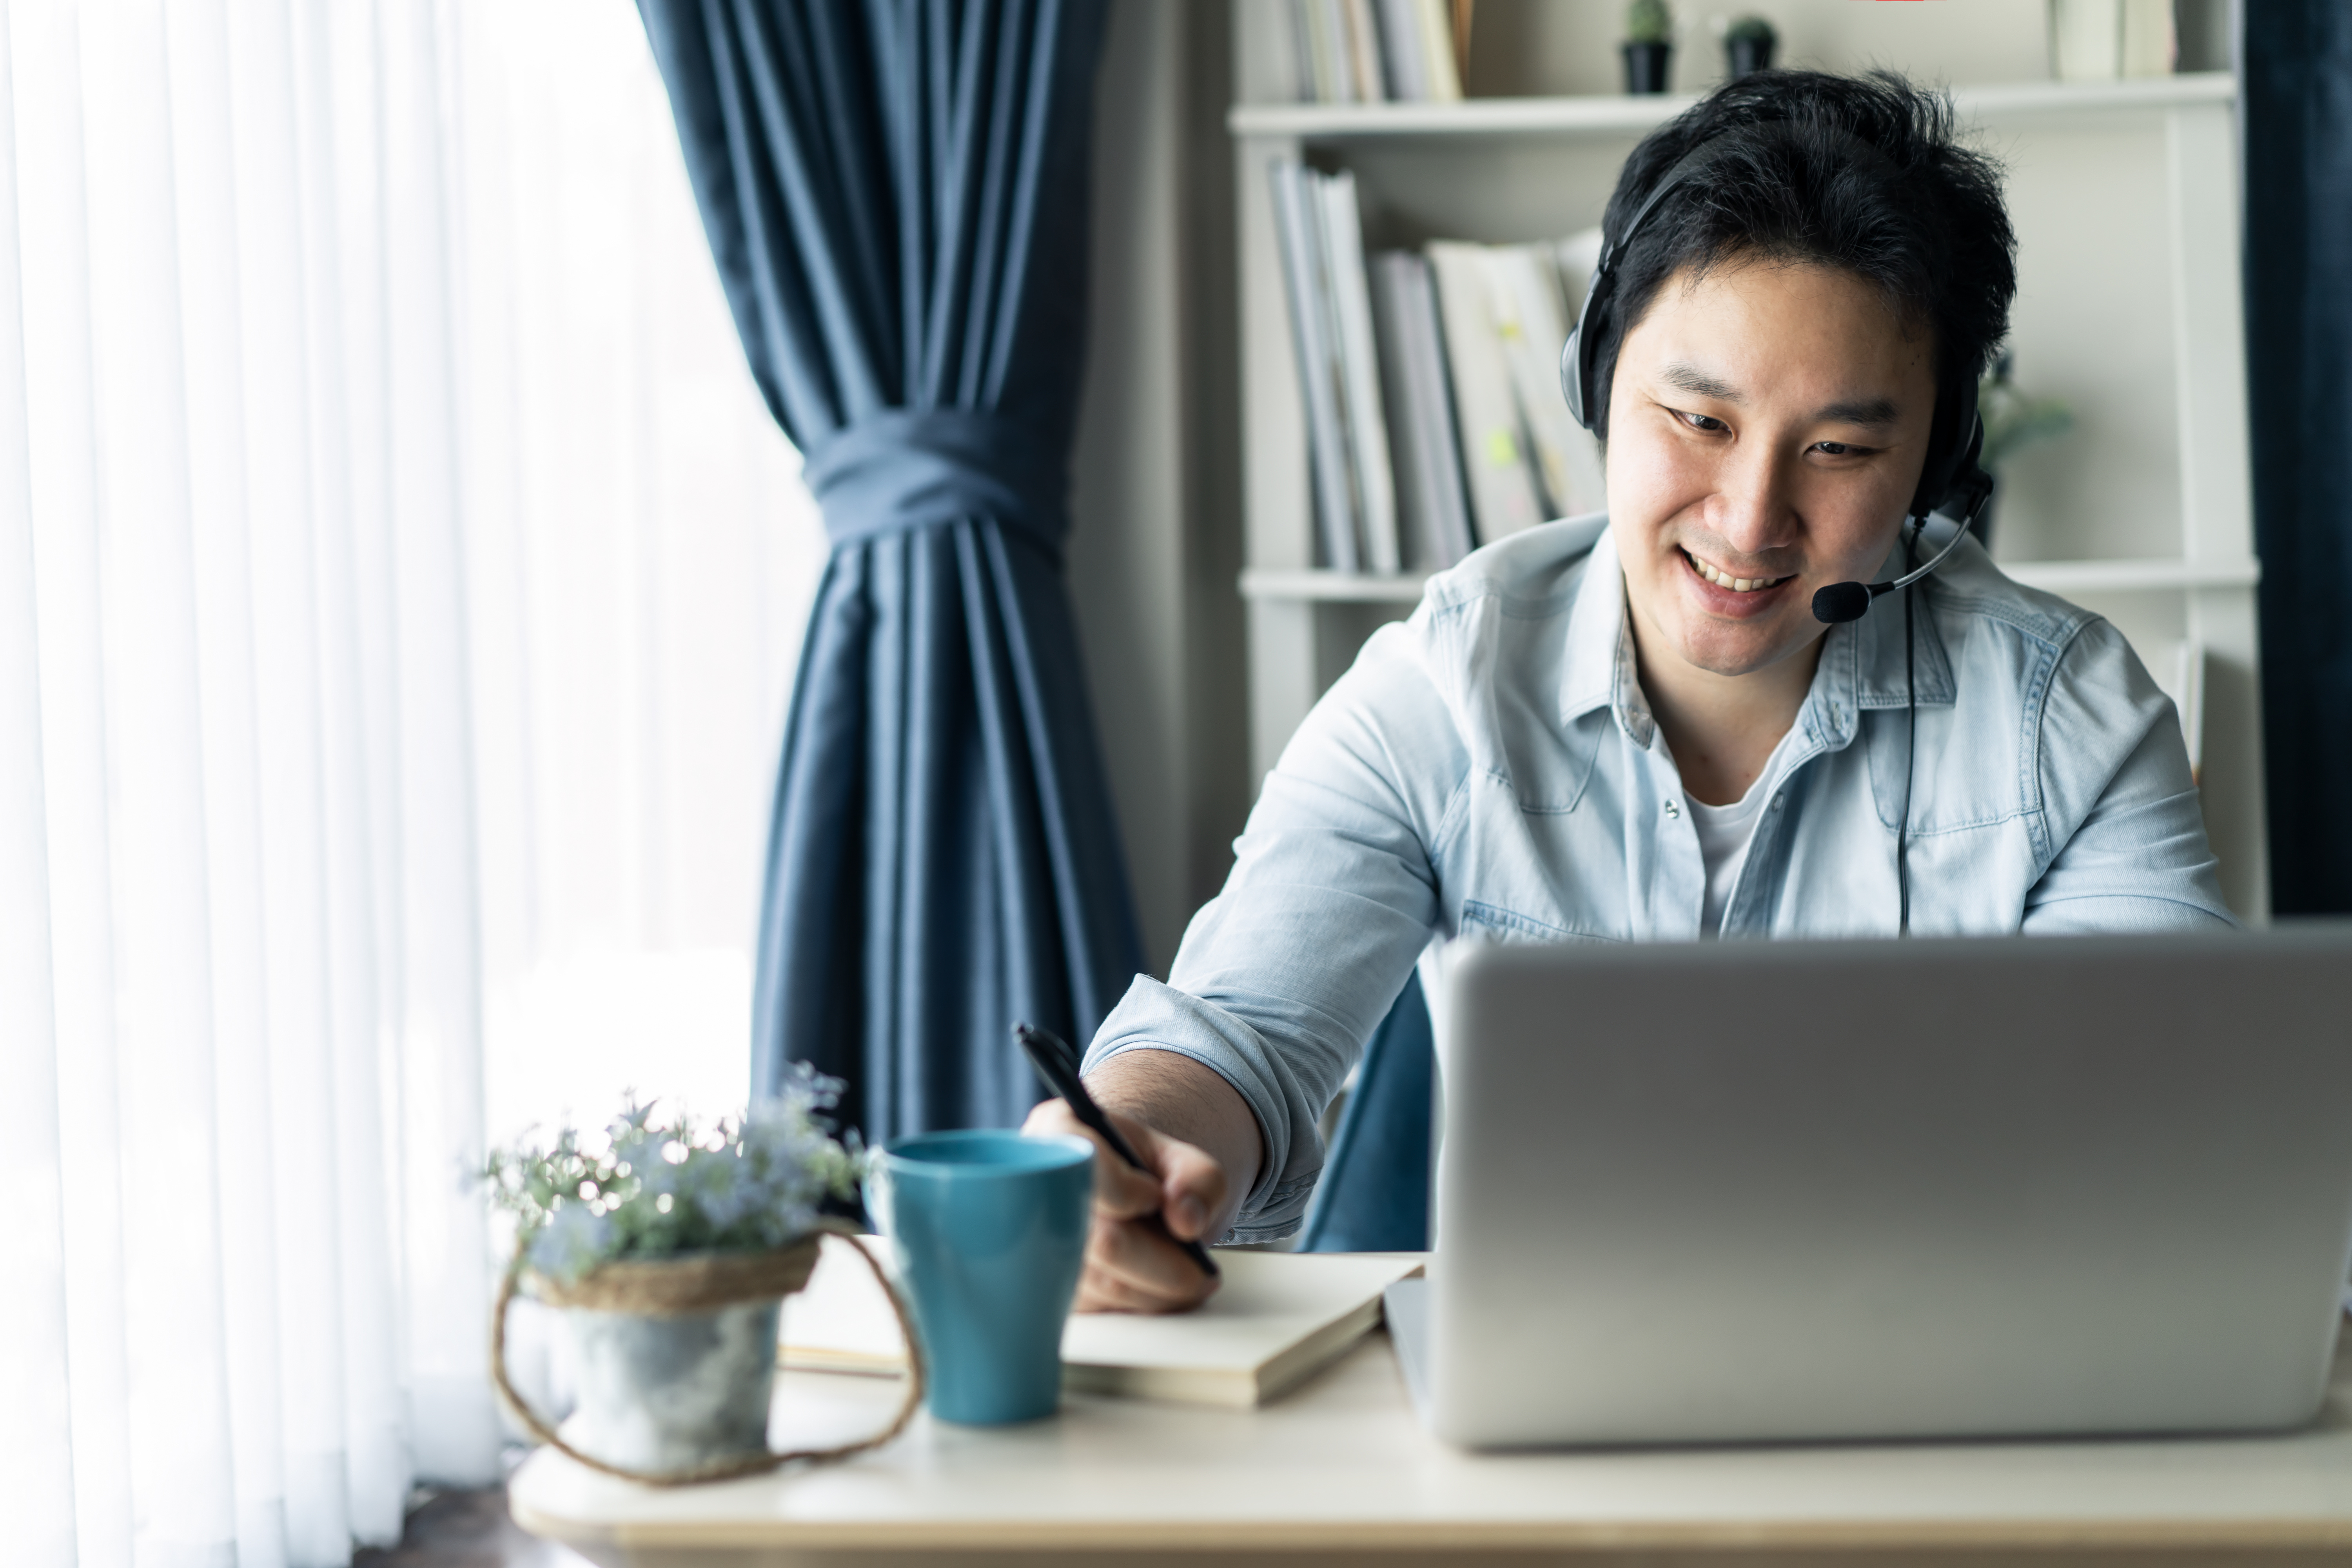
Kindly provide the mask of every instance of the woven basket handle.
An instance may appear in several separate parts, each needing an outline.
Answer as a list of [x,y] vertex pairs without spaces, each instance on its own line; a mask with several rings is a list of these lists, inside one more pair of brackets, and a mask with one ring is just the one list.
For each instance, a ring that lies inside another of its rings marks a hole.
[[845,1238],[849,1248],[872,1273],[887,1297],[907,1343],[909,1372],[902,1402],[887,1426],[874,1436],[829,1447],[763,1452],[673,1471],[645,1471],[611,1464],[572,1447],[539,1416],[509,1382],[505,1357],[506,1321],[524,1268],[520,1244],[502,1279],[493,1312],[490,1344],[492,1380],[505,1405],[533,1437],[584,1466],[609,1475],[657,1487],[679,1486],[763,1473],[799,1460],[824,1462],[845,1458],[887,1444],[904,1431],[925,1395],[926,1375],[923,1352],[907,1306],[882,1268],[856,1238],[859,1233],[840,1221],[820,1221],[819,1232]]

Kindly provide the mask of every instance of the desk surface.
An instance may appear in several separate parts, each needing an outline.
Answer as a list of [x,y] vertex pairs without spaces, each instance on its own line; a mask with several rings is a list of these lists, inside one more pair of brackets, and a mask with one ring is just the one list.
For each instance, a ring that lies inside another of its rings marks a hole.
[[[2252,1437],[1857,1446],[1468,1455],[1430,1438],[1412,1417],[1391,1346],[1378,1331],[1318,1377],[1277,1404],[1254,1412],[1174,1406],[1071,1394],[1058,1419],[990,1431],[918,1421],[898,1443],[849,1462],[719,1485],[662,1491],[609,1479],[542,1449],[512,1478],[510,1503],[518,1522],[604,1563],[918,1560],[938,1553],[1150,1555],[1159,1563],[1255,1547],[1295,1563],[1379,1553],[1383,1564],[1473,1553],[1606,1554],[1613,1561],[1683,1552],[1779,1555],[1845,1548],[1875,1563],[1917,1551],[1948,1563],[1984,1552],[2165,1554],[2165,1561],[2245,1562],[2250,1552],[2352,1563],[2352,1329],[2339,1338],[2329,1401],[2315,1428]],[[780,1419],[797,1436],[871,1430],[898,1393],[896,1382],[796,1373],[780,1380]]]

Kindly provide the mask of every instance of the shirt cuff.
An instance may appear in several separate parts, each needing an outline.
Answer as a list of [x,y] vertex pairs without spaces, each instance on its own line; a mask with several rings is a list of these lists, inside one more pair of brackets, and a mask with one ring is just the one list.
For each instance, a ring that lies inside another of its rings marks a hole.
[[1117,1055],[1145,1049],[1171,1051],[1216,1071],[1241,1095],[1257,1122],[1265,1144],[1260,1171],[1224,1240],[1249,1243],[1277,1240],[1297,1231],[1324,1163],[1317,1117],[1294,1070],[1257,1031],[1224,1009],[1140,973],[1104,1023],[1084,1057],[1083,1070],[1090,1071]]

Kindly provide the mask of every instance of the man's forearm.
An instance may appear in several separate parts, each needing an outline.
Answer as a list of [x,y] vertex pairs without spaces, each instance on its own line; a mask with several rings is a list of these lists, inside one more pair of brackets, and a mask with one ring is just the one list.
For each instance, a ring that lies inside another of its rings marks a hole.
[[1208,1237],[1223,1235],[1255,1182],[1264,1159],[1264,1142],[1256,1119],[1244,1100],[1222,1075],[1189,1057],[1172,1051],[1141,1048],[1121,1052],[1090,1071],[1086,1081],[1097,1100],[1107,1108],[1143,1122],[1154,1130],[1196,1146],[1219,1162],[1230,1184],[1225,1211],[1214,1216]]

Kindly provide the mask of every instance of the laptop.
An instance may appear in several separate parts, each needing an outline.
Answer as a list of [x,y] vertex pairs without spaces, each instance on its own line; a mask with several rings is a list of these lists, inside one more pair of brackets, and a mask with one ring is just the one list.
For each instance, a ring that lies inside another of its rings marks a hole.
[[1481,1447],[2291,1428],[2312,1419],[2325,1396],[2352,1243],[2352,927],[2200,936],[1576,946],[1475,944],[1451,963],[1433,1268],[1390,1298],[1391,1329],[1427,1423],[1444,1440]]

